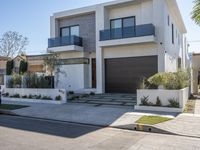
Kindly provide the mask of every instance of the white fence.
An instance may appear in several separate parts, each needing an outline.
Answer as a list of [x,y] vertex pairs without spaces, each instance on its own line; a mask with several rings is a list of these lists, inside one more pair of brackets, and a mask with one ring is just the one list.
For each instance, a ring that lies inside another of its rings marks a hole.
[[[185,106],[189,96],[189,88],[185,88],[183,89],[178,90],[174,90],[156,89],[143,89],[137,90],[137,106],[135,106],[135,109],[138,110],[142,110],[157,111],[174,112],[182,112]],[[142,106],[141,103],[141,99],[144,97],[148,97],[148,102],[153,103],[151,104],[156,104],[157,96],[161,100],[162,106],[160,107],[146,106]],[[178,101],[180,107],[178,108],[173,108],[167,107],[169,104],[169,99],[173,99]]]

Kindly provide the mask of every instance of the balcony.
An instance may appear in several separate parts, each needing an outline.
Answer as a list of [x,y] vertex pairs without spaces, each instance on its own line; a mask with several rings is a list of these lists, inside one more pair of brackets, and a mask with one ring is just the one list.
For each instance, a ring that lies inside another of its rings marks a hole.
[[48,51],[51,52],[55,52],[70,51],[82,51],[83,49],[82,38],[77,36],[64,36],[66,37],[62,37],[52,38],[48,39]]
[[102,30],[100,32],[100,46],[104,46],[119,45],[124,43],[125,44],[137,43],[146,42],[154,42],[155,40],[155,28],[153,24],[146,24],[144,25],[140,25],[128,27],[112,29]]

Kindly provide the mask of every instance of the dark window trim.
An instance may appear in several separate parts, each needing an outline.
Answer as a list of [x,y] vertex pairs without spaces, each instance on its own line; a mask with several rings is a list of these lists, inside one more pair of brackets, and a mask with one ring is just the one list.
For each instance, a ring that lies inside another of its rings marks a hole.
[[170,25],[170,18],[169,14],[167,18],[168,24],[169,27]]
[[[62,29],[69,28],[69,34],[71,37],[71,28],[77,26],[79,27],[79,32],[80,32],[80,25],[74,25],[70,26],[60,27],[60,37],[62,37]],[[80,33],[79,33],[79,34],[80,34]]]
[[[134,20],[134,28],[136,26],[136,16],[130,16],[128,17],[124,17],[120,18],[110,19],[110,28],[111,32],[113,28],[112,27],[112,23],[111,25],[112,21],[118,20],[121,20],[122,36],[124,35],[123,31],[124,27],[123,20],[126,19],[133,18]],[[135,30],[136,29],[134,29],[134,30]],[[111,37],[111,34],[110,35]]]
[[174,24],[172,22],[172,44],[174,44]]
[[121,20],[122,22],[122,29],[124,27],[123,22],[124,19],[133,18],[134,18],[134,26],[136,26],[136,16],[131,16],[127,17],[124,17],[112,19],[110,19],[110,29],[112,29],[111,24],[111,22],[117,20]]

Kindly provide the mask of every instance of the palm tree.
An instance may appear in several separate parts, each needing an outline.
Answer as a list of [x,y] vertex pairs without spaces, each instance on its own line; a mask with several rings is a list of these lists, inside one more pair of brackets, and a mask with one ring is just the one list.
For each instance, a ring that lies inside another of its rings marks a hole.
[[200,26],[200,0],[195,0],[193,1],[194,5],[193,10],[191,14],[192,15],[192,19],[194,20],[196,24]]

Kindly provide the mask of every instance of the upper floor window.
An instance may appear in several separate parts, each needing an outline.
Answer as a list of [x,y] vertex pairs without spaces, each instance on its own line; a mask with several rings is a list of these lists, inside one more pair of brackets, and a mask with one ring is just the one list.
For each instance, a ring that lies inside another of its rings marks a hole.
[[128,27],[132,27],[135,26],[135,17],[127,17],[125,18],[113,19],[110,21],[111,27],[111,29],[122,28]]
[[60,37],[69,36],[79,36],[79,27],[77,24],[76,26],[72,26],[60,28]]
[[123,37],[129,37],[129,34],[133,34],[135,29],[134,26],[135,28],[135,17],[127,17],[125,18],[113,19],[110,21],[111,35],[112,38],[115,39]]

